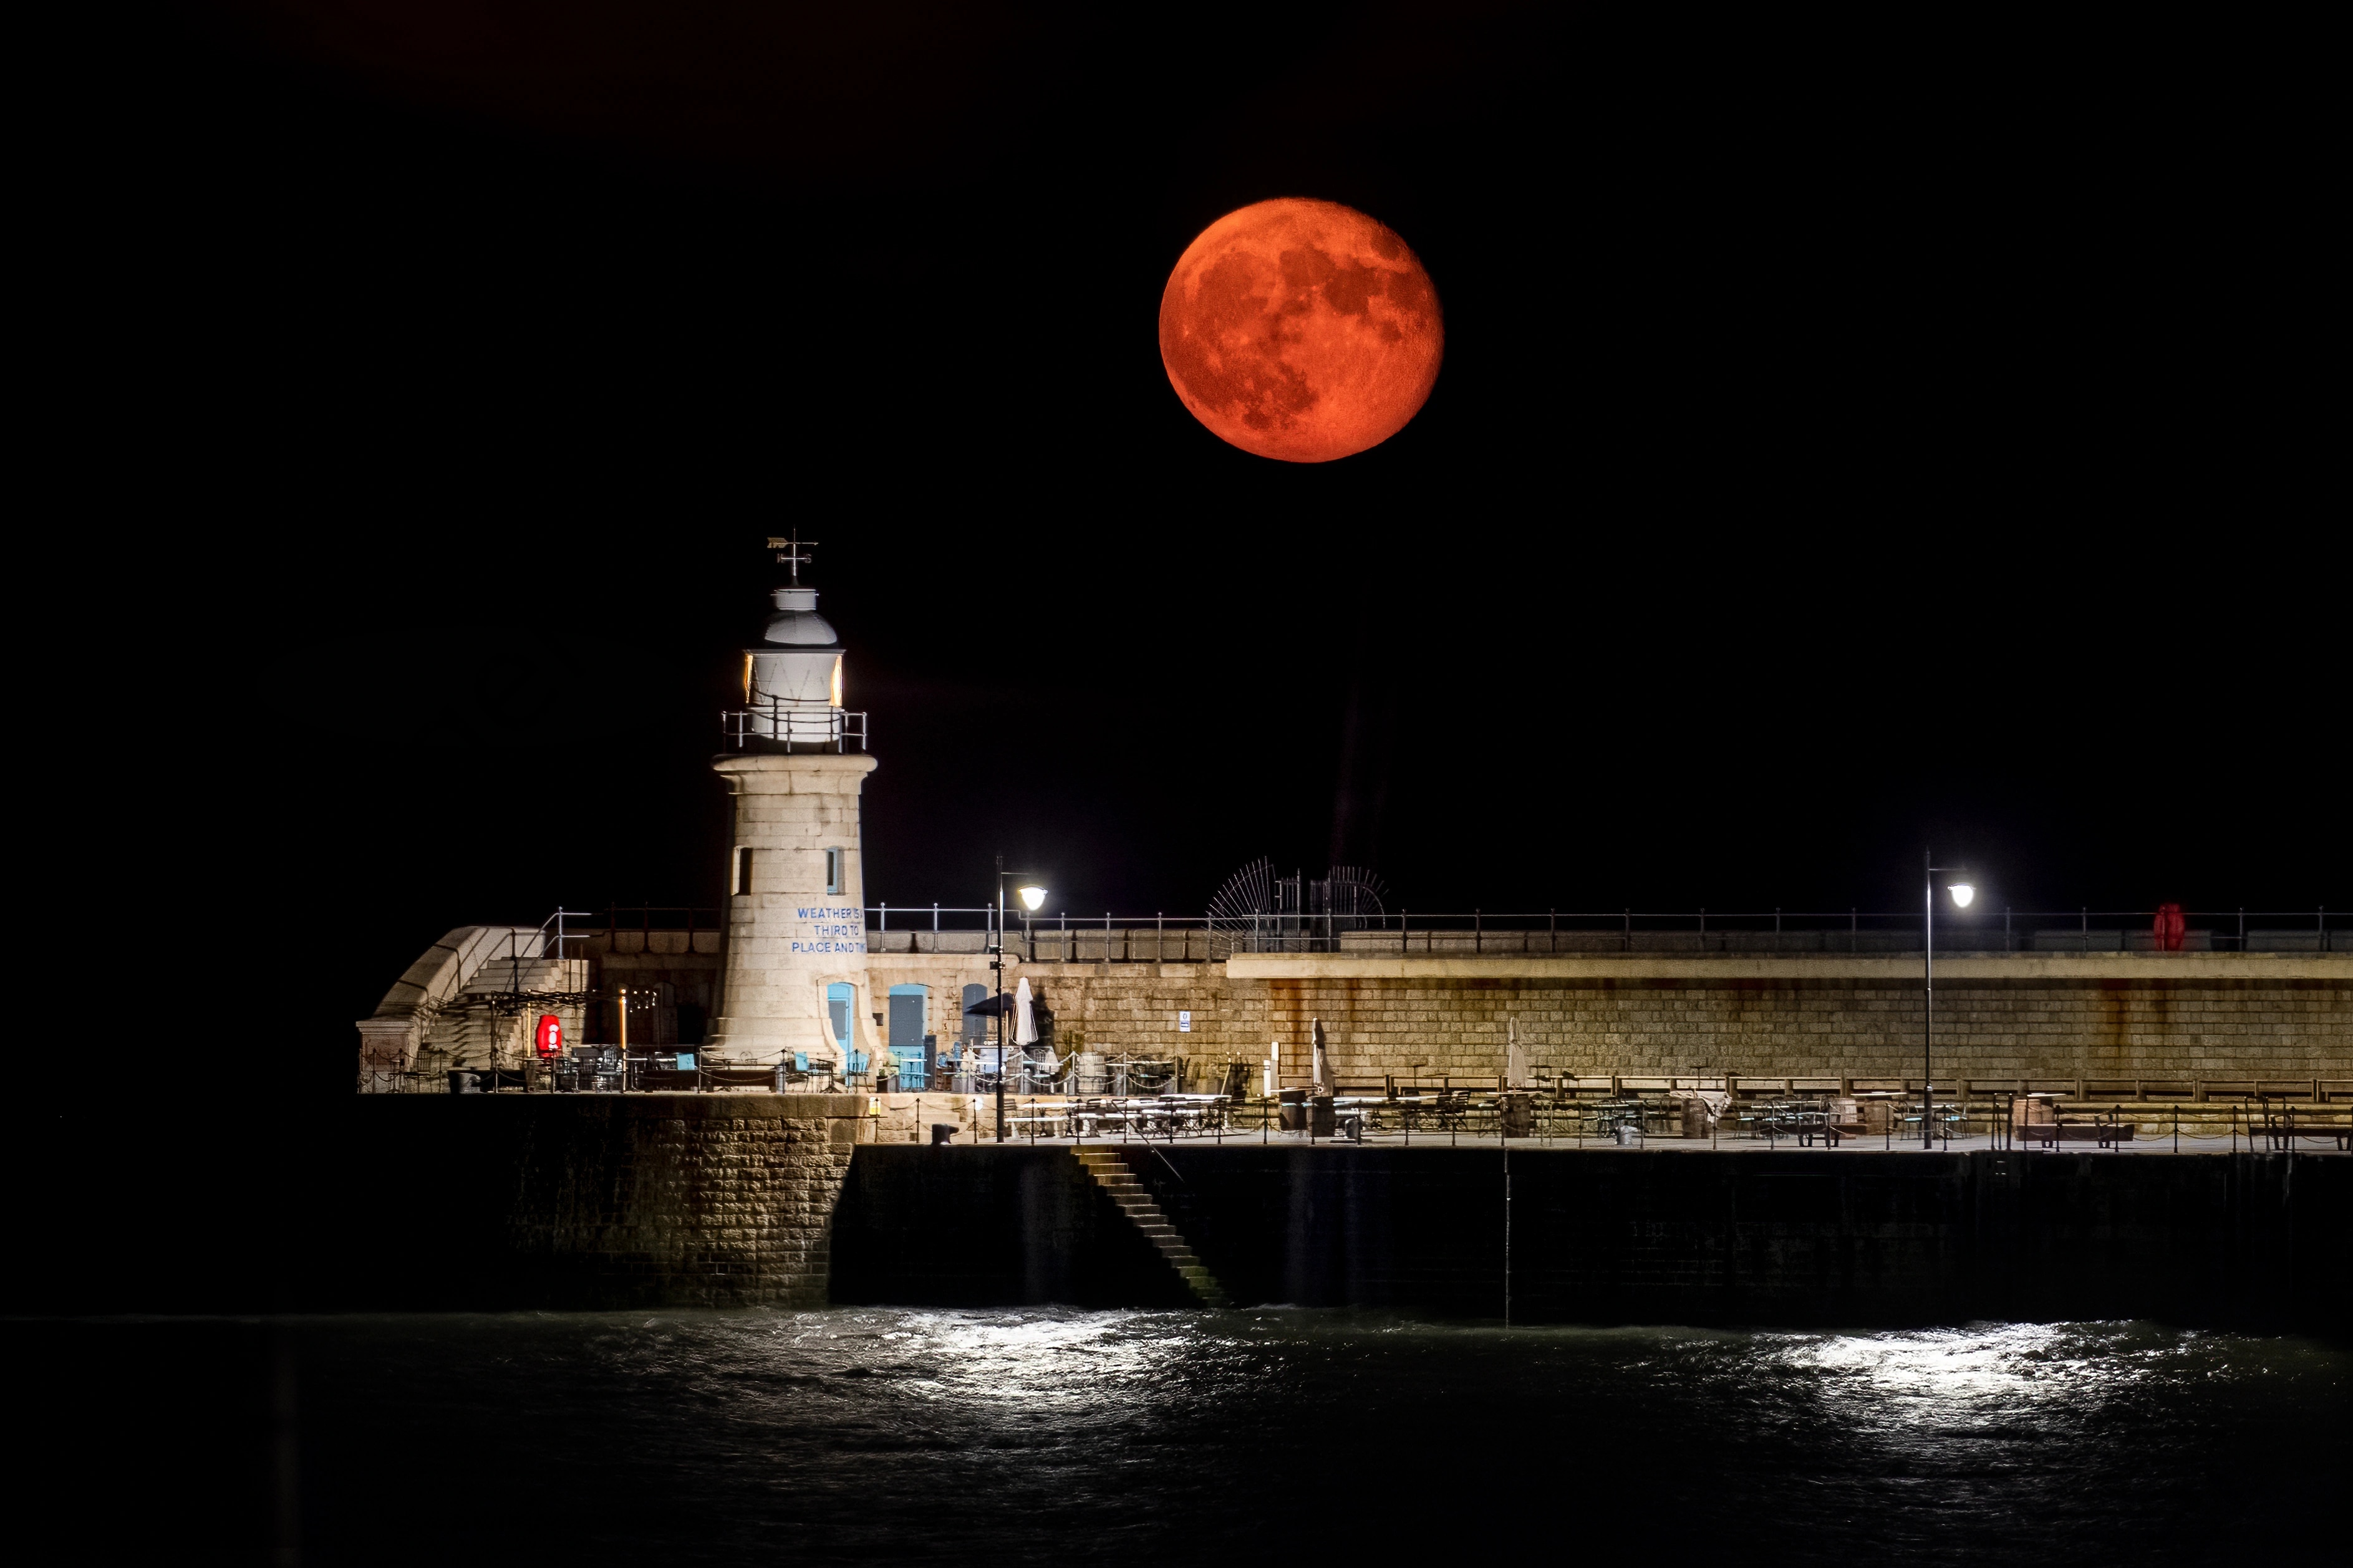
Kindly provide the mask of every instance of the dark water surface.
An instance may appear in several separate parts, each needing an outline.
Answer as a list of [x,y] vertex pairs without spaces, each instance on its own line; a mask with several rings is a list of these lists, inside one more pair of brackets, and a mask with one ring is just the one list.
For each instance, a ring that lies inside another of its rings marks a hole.
[[2340,1345],[2095,1322],[1867,1333],[1462,1328],[1328,1311],[834,1310],[16,1323],[40,1372],[30,1415],[63,1454],[131,1480],[80,1520],[90,1556],[132,1547],[179,1560],[241,1559],[293,1536],[305,1563],[503,1561],[609,1563],[1186,1560],[1540,1550],[1549,1555],[2077,1561],[2217,1562],[2342,1502],[2353,1354]]

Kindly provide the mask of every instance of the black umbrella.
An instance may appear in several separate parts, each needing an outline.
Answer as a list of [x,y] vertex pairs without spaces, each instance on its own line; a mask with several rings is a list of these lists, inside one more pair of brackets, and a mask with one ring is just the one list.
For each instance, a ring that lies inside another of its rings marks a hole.
[[[1002,1016],[1011,1016],[1018,999],[1014,994],[1007,994],[1001,997],[993,995],[965,1010],[965,1016],[992,1017]],[[1039,1028],[1044,1028],[1044,1021],[1051,1018],[1052,1013],[1039,999],[1033,997],[1033,1013],[1039,1021]]]

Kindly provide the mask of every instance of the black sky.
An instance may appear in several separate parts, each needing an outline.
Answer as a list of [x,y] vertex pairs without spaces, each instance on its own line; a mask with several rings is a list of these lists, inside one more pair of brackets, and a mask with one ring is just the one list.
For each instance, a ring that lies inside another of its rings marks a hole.
[[[55,400],[69,437],[93,449],[87,515],[142,519],[185,553],[91,569],[129,624],[172,593],[202,598],[172,636],[217,677],[154,693],[186,776],[172,878],[196,906],[281,922],[306,956],[283,996],[285,1050],[341,1068],[354,1017],[446,928],[617,902],[715,903],[726,815],[707,764],[735,663],[775,574],[759,540],[800,526],[881,763],[868,789],[869,900],[973,902],[996,851],[1047,868],[1070,910],[1193,912],[1241,861],[1371,861],[1412,908],[1905,908],[1924,841],[1973,862],[1998,905],[2307,909],[2353,900],[2346,825],[2342,435],[2318,388],[2326,254],[2295,94],[2263,91],[2265,49],[2165,36],[1711,30],[1690,19],[1636,37],[1545,6],[1378,6],[1112,23],[1087,8],[870,6],[817,31],[790,7],[370,5],[172,12],[91,89],[114,170]],[[1427,261],[1448,312],[1448,361],[1425,412],[1388,445],[1334,466],[1282,466],[1224,447],[1184,414],[1158,366],[1153,319],[1173,258],[1219,213],[1284,193],[1346,201],[1398,229]]]

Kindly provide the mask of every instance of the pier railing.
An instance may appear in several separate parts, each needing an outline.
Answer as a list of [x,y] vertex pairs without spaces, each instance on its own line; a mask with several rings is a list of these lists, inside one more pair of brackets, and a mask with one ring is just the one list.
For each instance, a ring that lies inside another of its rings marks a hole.
[[[1235,953],[1321,952],[1414,955],[1472,955],[1643,953],[1899,953],[1922,952],[1924,912],[1842,910],[1523,911],[1475,910],[1457,912],[1407,910],[1374,915],[1261,914],[1236,920],[1178,914],[1008,913],[1003,945],[1029,963],[1219,963]],[[2175,947],[2159,938],[2157,910],[1980,910],[1938,913],[1934,926],[1937,952],[2141,952],[2162,951],[2234,952],[2353,952],[2353,920],[2319,906],[2304,911],[2240,910],[2186,911]],[[985,952],[997,942],[996,910],[983,906],[882,903],[865,908],[870,952]],[[724,912],[717,908],[646,907],[610,908],[565,932],[565,942],[656,932],[711,933],[724,930]],[[575,955],[578,946],[556,945],[548,954]]]
[[[1614,952],[1893,953],[1922,952],[1925,938],[1923,911],[1719,910],[1662,911],[1477,910],[1324,916],[1271,911],[1242,917],[1054,913],[1008,917],[1003,944],[1029,962],[1118,963],[1219,962],[1235,953],[1320,952],[1414,955],[1595,954]],[[1939,952],[2353,952],[2353,923],[2322,907],[2305,911],[2232,910],[2185,912],[2178,936],[2161,937],[2158,910],[1978,910],[1937,913],[1934,935]],[[877,904],[866,910],[870,952],[984,952],[995,943],[997,911],[987,907]]]

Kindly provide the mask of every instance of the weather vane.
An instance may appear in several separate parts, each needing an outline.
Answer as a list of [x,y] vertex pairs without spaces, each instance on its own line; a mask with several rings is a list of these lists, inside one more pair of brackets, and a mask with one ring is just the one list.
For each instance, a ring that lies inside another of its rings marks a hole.
[[767,542],[768,547],[781,552],[776,558],[779,563],[790,563],[793,586],[798,587],[798,569],[804,563],[813,563],[813,557],[802,552],[815,549],[818,542],[800,542],[796,530],[791,537],[770,537]]

